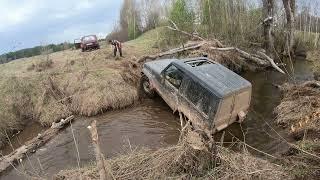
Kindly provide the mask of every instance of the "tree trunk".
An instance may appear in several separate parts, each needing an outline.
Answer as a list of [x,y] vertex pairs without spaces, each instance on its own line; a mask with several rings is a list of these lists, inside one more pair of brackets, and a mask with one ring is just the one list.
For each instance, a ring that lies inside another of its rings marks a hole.
[[290,55],[293,51],[294,42],[295,24],[295,9],[296,1],[294,0],[283,0],[283,4],[285,9],[286,15],[286,42],[284,55]]
[[264,48],[266,49],[267,55],[273,58],[274,46],[274,33],[273,29],[274,15],[274,0],[263,0],[263,12],[265,19],[263,22],[264,28],[264,36],[265,40],[264,43]]

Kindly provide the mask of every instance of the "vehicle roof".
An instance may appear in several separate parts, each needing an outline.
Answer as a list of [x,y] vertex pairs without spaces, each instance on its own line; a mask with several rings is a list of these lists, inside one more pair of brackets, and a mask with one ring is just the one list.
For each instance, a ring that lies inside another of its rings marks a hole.
[[[246,89],[251,88],[251,83],[237,74],[225,67],[218,63],[207,58],[195,58],[191,59],[175,60],[171,63],[179,67],[183,71],[187,72],[191,77],[196,80],[202,85],[210,91],[214,93],[217,97],[221,98],[226,97],[236,92]],[[194,62],[199,60],[204,60],[209,61],[212,63],[194,67],[186,63],[191,61]]]
[[96,35],[87,35],[82,37],[86,37],[95,36],[96,38]]
[[85,36],[84,36],[80,39],[83,39],[87,37],[93,37],[97,38],[97,36],[95,35],[87,35]]

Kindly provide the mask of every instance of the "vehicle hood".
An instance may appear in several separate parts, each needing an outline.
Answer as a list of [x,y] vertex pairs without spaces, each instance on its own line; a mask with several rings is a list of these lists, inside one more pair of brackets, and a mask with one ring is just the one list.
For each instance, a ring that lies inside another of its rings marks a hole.
[[144,65],[144,69],[148,70],[149,72],[153,74],[160,75],[163,70],[172,62],[176,60],[177,59],[165,59],[161,60],[158,60],[150,62],[145,63]]
[[81,42],[84,44],[94,43],[98,42],[94,40],[90,40],[89,41],[85,41]]

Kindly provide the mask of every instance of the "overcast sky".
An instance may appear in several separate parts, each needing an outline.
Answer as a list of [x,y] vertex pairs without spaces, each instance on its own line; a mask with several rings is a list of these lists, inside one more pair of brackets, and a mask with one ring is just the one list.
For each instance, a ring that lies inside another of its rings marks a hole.
[[118,19],[119,15],[119,10],[123,0],[0,0],[0,10],[1,14],[0,19],[0,54],[11,51],[43,44],[58,43],[75,39],[87,34],[96,34],[99,36],[104,37],[111,31]]
[[[66,41],[73,42],[74,38],[79,38],[84,35],[95,34],[100,37],[104,37],[111,31],[118,19],[120,7],[123,0],[0,0],[0,54],[25,48],[53,43],[60,43]],[[320,0],[297,0],[297,4],[312,5],[313,8],[318,9],[319,14]],[[251,0],[254,2],[261,2],[261,0]]]

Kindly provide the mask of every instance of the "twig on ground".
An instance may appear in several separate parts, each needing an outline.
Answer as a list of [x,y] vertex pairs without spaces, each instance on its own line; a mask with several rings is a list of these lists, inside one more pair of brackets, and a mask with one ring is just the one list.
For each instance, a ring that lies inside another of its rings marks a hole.
[[73,140],[74,142],[77,155],[77,164],[80,171],[80,155],[77,142],[75,136],[72,124],[71,120],[70,122],[70,126],[72,135],[73,136]]
[[249,145],[245,143],[235,136],[230,132],[228,133],[240,142],[243,142],[241,143],[246,144],[244,145],[254,150],[267,156],[272,158],[276,159],[278,158],[272,155],[262,151]]

